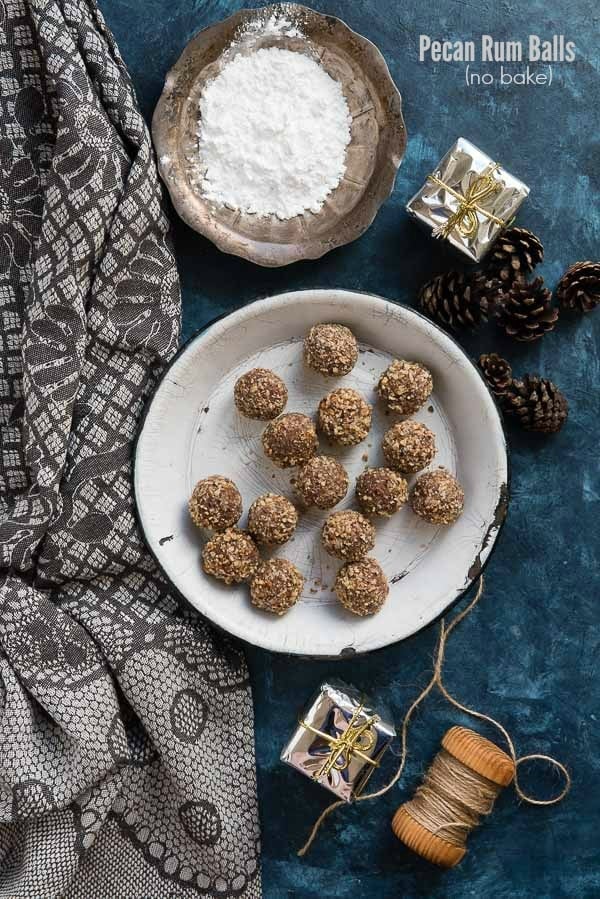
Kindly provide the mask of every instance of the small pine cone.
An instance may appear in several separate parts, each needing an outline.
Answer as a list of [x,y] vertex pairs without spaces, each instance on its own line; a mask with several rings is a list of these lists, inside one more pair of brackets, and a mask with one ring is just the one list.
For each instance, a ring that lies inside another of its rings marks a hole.
[[536,278],[532,283],[515,281],[504,295],[502,304],[498,308],[497,316],[499,325],[505,330],[506,334],[519,341],[530,342],[541,338],[548,331],[552,330],[558,318],[558,310],[551,307],[551,291],[545,287],[542,278]]
[[568,414],[568,403],[566,398],[551,380],[531,375],[525,375],[522,379],[512,381],[502,398],[502,407],[506,414],[516,417],[521,425],[526,430],[551,433],[559,431],[567,420]]
[[484,376],[487,383],[494,394],[498,396],[502,395],[512,382],[512,369],[509,362],[497,354],[494,353],[481,355],[478,361],[478,365]]
[[431,318],[450,330],[457,330],[461,327],[470,329],[474,329],[487,320],[488,313],[492,308],[500,295],[500,283],[477,271],[469,273],[450,271],[435,277],[423,285],[419,293],[419,303],[424,312]]
[[556,295],[560,304],[563,309],[574,310],[585,313],[593,310],[600,302],[600,262],[585,261],[576,263],[566,270],[556,287]]
[[511,284],[516,280],[523,280],[543,260],[544,252],[541,241],[529,230],[518,227],[512,227],[502,233],[493,245],[486,259],[486,269],[489,275],[499,279],[506,284]]

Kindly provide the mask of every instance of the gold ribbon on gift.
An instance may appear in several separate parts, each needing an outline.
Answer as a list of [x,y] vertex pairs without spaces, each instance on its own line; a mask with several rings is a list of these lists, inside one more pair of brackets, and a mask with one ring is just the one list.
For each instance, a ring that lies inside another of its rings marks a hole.
[[494,176],[495,172],[501,167],[496,162],[488,167],[474,179],[464,195],[433,174],[428,175],[428,180],[450,193],[459,203],[458,208],[444,224],[434,229],[433,234],[437,237],[447,238],[456,228],[462,237],[467,238],[476,234],[479,225],[476,213],[479,213],[504,228],[507,224],[504,220],[496,216],[481,204],[487,200],[502,189],[502,185]]
[[379,720],[379,716],[366,717],[364,721],[357,723],[363,711],[362,703],[355,710],[345,731],[338,736],[333,736],[314,727],[304,720],[300,720],[300,725],[324,740],[330,745],[329,754],[320,769],[313,775],[313,779],[318,779],[329,774],[333,770],[340,772],[347,769],[354,755],[376,768],[380,763],[366,754],[372,750],[376,742],[376,736],[373,730],[373,725]]

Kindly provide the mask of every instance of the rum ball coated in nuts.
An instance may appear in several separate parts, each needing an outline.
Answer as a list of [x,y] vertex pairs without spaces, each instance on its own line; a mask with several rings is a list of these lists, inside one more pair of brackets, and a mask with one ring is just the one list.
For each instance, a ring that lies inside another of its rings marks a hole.
[[287,560],[276,558],[261,563],[258,568],[250,586],[250,594],[252,603],[259,608],[279,615],[283,614],[291,608],[301,596],[304,584],[304,579],[297,567]]
[[251,505],[248,516],[248,531],[257,543],[265,545],[282,545],[290,539],[296,528],[298,521],[298,513],[293,504],[286,497],[276,494],[270,493],[259,497]]
[[265,454],[277,465],[282,468],[287,468],[302,465],[315,455],[318,447],[318,440],[314,424],[308,416],[300,413],[286,413],[273,421],[267,426],[262,436],[262,443]]
[[408,486],[406,480],[397,473],[387,468],[369,468],[360,474],[356,482],[356,498],[363,512],[384,517],[389,517],[398,511],[408,498]]
[[349,373],[355,365],[358,358],[358,349],[356,339],[348,327],[338,324],[319,324],[312,326],[304,340],[304,360],[306,365],[316,371],[328,377],[339,376]]
[[287,402],[288,394],[286,386],[280,377],[270,370],[262,368],[254,368],[241,376],[236,382],[234,389],[234,403],[241,414],[248,418],[256,420],[272,420],[282,413]]
[[346,510],[333,513],[326,520],[322,529],[322,542],[324,547],[329,554],[344,561],[353,561],[363,558],[375,546],[375,529],[372,523],[361,513],[351,510]]
[[391,468],[404,473],[414,473],[420,471],[432,462],[436,452],[435,434],[423,424],[412,419],[394,424],[386,433],[383,438],[382,449],[385,460]]
[[320,509],[329,509],[336,505],[345,497],[348,490],[349,482],[347,473],[343,466],[331,456],[319,455],[310,460],[299,470],[295,483],[295,488],[306,507],[315,506]]
[[205,545],[202,552],[202,564],[204,572],[230,585],[250,580],[253,576],[260,559],[258,550],[252,538],[242,530],[235,528],[230,528],[224,532],[214,535]]
[[320,429],[331,442],[339,445],[350,446],[356,445],[366,438],[370,430],[372,417],[372,408],[357,391],[351,388],[337,388],[321,400],[318,410],[318,421]]
[[196,526],[221,531],[235,525],[239,520],[243,512],[242,499],[238,489],[232,480],[224,476],[214,475],[199,481],[196,485],[188,504],[189,512],[193,522]]
[[405,415],[413,414],[421,408],[433,391],[433,380],[430,372],[422,364],[403,360],[394,360],[381,376],[377,388],[378,394],[385,403],[389,411],[395,412]]
[[348,563],[339,570],[334,585],[334,590],[339,601],[348,611],[360,616],[367,616],[378,612],[384,604],[389,592],[389,586],[381,567],[374,558],[366,558],[362,560]]
[[414,486],[411,495],[411,504],[415,513],[430,523],[445,525],[452,524],[460,515],[464,506],[464,491],[457,479],[445,469],[441,467],[432,471],[427,472],[419,477]]

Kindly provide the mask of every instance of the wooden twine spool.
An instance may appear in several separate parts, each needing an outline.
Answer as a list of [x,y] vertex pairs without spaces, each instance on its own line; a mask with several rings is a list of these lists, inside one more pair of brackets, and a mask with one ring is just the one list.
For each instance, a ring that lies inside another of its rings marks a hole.
[[394,835],[411,849],[432,863],[449,868],[458,864],[466,853],[466,841],[471,830],[478,825],[481,816],[491,813],[496,798],[504,787],[511,783],[515,775],[514,761],[495,744],[474,731],[463,727],[456,726],[447,731],[442,741],[442,746],[412,799],[398,808],[392,821]]

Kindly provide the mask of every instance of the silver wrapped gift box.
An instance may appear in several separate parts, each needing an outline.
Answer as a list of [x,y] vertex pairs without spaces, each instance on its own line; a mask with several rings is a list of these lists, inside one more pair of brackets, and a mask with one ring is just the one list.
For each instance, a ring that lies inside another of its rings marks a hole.
[[460,137],[428,177],[424,185],[407,204],[407,211],[420,222],[433,230],[433,235],[444,239],[477,263],[484,257],[502,230],[510,224],[529,192],[527,186],[466,139]]
[[296,730],[281,754],[281,760],[336,794],[340,799],[350,802],[361,793],[395,735],[395,729],[392,723],[372,708],[369,700],[352,687],[337,682],[323,684],[300,719]]

